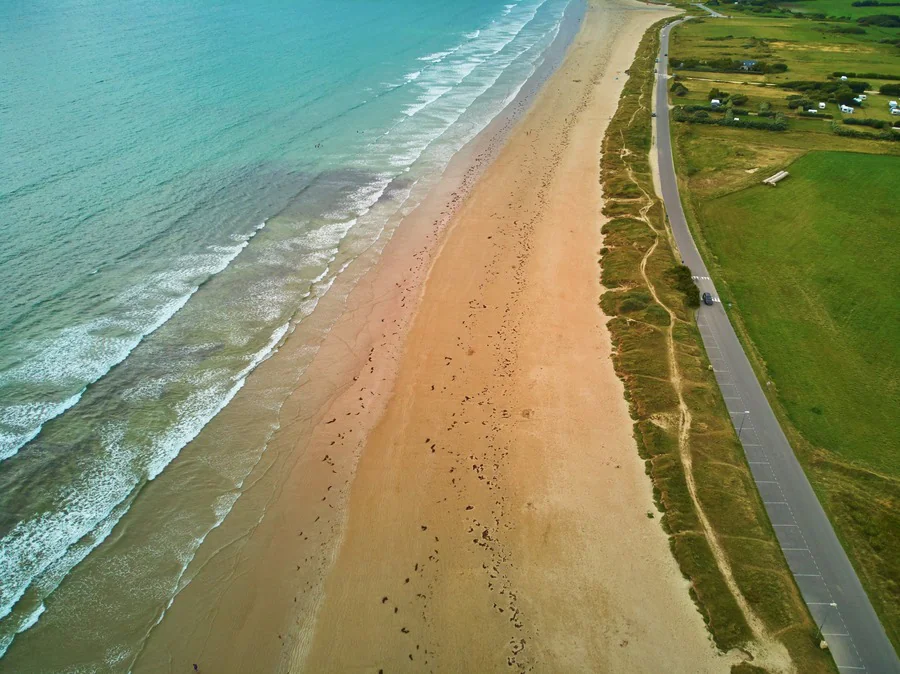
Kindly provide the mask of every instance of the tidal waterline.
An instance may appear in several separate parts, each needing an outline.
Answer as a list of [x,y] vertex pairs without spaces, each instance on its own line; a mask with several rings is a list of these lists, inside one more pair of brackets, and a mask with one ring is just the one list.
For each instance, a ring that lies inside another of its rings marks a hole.
[[[272,414],[305,366],[301,357],[283,371],[283,381],[243,397],[241,421],[200,431],[244,384],[247,375],[314,307],[337,273],[415,206],[453,155],[508,103],[542,60],[557,32],[567,1],[455,5],[397,3],[346,13],[321,3],[178,7],[70,5],[8,17],[20,40],[4,40],[3,59],[21,67],[17,99],[3,111],[16,151],[6,159],[14,170],[34,159],[33,171],[3,171],[0,234],[7,245],[1,272],[5,296],[0,343],[0,423],[6,460],[0,463],[0,651],[10,647],[7,664],[123,670],[181,585],[190,559],[210,529],[225,518],[273,431]],[[41,95],[48,116],[27,125],[29,80],[54,79]],[[32,657],[49,645],[65,648],[42,663]],[[72,144],[65,153],[46,139],[63,143],[68,130]],[[29,41],[45,39],[45,56]],[[130,510],[137,498],[154,506]],[[129,39],[109,31],[119,25]]]

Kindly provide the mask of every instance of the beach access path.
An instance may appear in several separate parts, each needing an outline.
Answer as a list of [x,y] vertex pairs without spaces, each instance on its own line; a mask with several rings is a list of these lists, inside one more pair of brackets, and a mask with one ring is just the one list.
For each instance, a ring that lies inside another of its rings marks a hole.
[[668,97],[668,53],[670,32],[679,21],[662,28],[655,97],[657,161],[661,194],[677,246],[683,261],[691,270],[701,292],[710,292],[715,304],[701,307],[697,314],[697,322],[720,389],[743,447],[755,481],[782,549],[802,595],[825,639],[841,672],[870,672],[880,674],[900,673],[900,662],[854,570],[785,435],[769,403],[718,297],[715,286],[694,242],[683,212],[672,154]]

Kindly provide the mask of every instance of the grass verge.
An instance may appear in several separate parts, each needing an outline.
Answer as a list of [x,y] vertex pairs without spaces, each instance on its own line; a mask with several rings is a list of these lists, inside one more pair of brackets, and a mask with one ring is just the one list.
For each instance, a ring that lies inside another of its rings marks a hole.
[[[654,193],[649,156],[651,145],[650,103],[653,86],[653,65],[659,47],[659,23],[644,36],[604,142],[602,173],[608,221],[604,226],[604,251],[600,260],[603,285],[609,289],[600,300],[613,337],[615,369],[625,385],[639,450],[647,465],[675,557],[692,588],[692,593],[717,645],[724,650],[739,648],[756,655],[776,650],[785,651],[796,669],[805,672],[836,672],[830,656],[817,648],[816,628],[801,599],[769,523],[709,365],[694,319],[691,299],[676,261],[662,205]],[[748,670],[749,662],[735,666],[735,671],[768,671],[775,660],[759,656]]]
[[[788,131],[781,133],[678,123],[672,126],[674,153],[685,215],[737,333],[785,433],[804,468],[892,643],[900,650],[900,478],[894,428],[900,388],[897,275],[896,178],[900,165],[900,144],[834,135],[829,120],[791,118]],[[689,92],[673,102],[700,102],[713,84],[747,97],[746,108],[788,113],[786,91],[773,85],[784,79],[807,78],[825,82],[836,72],[867,73],[873,88],[889,80],[870,76],[895,67],[897,46],[883,42],[880,34],[836,35],[818,30],[828,24],[780,17],[742,17],[732,20],[691,21],[673,32],[674,48],[693,58],[706,54],[751,58],[759,51],[788,64],[788,72],[776,76],[740,75],[741,83],[711,82],[697,77],[734,79],[732,75],[681,73]],[[886,97],[872,94],[856,117],[888,118]],[[762,178],[787,168],[792,176],[775,190],[759,184]]]

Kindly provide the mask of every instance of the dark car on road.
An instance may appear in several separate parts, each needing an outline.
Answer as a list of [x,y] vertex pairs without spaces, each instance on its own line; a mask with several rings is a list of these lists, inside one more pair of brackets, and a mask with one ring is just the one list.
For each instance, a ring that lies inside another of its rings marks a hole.
[[713,300],[711,294],[708,292],[704,292],[702,295],[702,299],[703,303],[709,306],[713,305]]

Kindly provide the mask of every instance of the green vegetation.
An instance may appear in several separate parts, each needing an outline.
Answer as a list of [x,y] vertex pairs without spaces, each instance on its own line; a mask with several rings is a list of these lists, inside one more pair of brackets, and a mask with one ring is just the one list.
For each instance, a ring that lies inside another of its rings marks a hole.
[[882,2],[875,0],[878,4],[871,4],[874,0],[776,0],[778,6],[791,11],[819,16],[842,17],[853,19],[863,16],[884,13],[884,7],[891,6],[890,2]]
[[[851,555],[883,617],[888,632],[896,642],[900,618],[900,486],[896,425],[900,399],[900,363],[896,357],[900,336],[900,270],[895,263],[900,252],[900,230],[896,226],[896,180],[900,173],[900,157],[832,152],[810,152],[789,166],[791,177],[774,189],[760,185],[701,203],[698,214],[703,238],[717,262],[717,279],[723,280],[746,335],[757,351],[767,380],[773,382],[784,414],[796,430],[804,460],[844,539],[850,543]],[[851,510],[865,502],[865,518]]]
[[871,15],[857,19],[857,23],[868,26],[868,25],[892,28],[900,28],[900,15],[886,14],[881,14],[877,15]]
[[[789,74],[743,75],[726,85],[730,92],[748,95],[747,108],[761,117],[782,113],[788,122],[784,133],[711,124],[674,124],[674,150],[686,215],[739,335],[788,436],[835,527],[895,647],[900,648],[900,457],[895,426],[900,400],[900,325],[897,260],[900,249],[900,231],[896,228],[896,182],[900,172],[900,142],[900,134],[886,104],[898,83],[885,64],[896,62],[896,49],[868,28],[866,35],[831,35],[812,29],[817,23],[793,19],[744,17],[725,21],[689,22],[674,32],[680,53],[697,56],[710,39],[727,33],[737,40],[712,42],[740,59],[740,44],[764,44],[788,65]],[[865,91],[867,97],[852,116],[841,114],[837,104]],[[761,180],[783,168],[792,174],[775,188],[760,185]],[[678,72],[689,91],[699,90],[701,73]],[[692,93],[678,100],[685,107],[706,102]],[[799,26],[792,40],[782,32],[787,24]],[[832,0],[807,0],[808,5],[825,5]]]
[[[778,83],[794,80],[824,81],[837,72],[881,73],[898,74],[898,68],[885,65],[898,62],[900,52],[893,43],[900,40],[900,31],[891,28],[867,27],[864,34],[843,34],[830,32],[832,28],[859,24],[836,21],[818,21],[785,17],[762,17],[738,15],[729,19],[694,19],[675,30],[670,49],[670,63],[677,68],[679,59],[759,61],[787,64],[787,71],[764,73],[744,72],[730,73],[723,79],[751,83]],[[677,70],[681,75],[710,78],[709,74],[696,73],[687,69]],[[879,78],[871,77],[872,84],[877,87]],[[827,0],[806,0],[813,3]]]
[[[755,643],[778,640],[786,647],[799,672],[835,672],[830,656],[817,647],[816,628],[804,605],[771,528],[704,351],[693,313],[699,296],[687,270],[675,258],[662,205],[654,193],[648,154],[650,147],[650,103],[653,84],[653,63],[658,47],[659,24],[650,29],[642,41],[616,113],[605,137],[602,168],[606,217],[601,264],[603,285],[610,290],[600,298],[615,347],[614,365],[626,388],[638,446],[654,485],[654,492],[674,554],[719,648],[745,648],[752,651]],[[765,671],[745,662],[734,667],[735,674]]]

